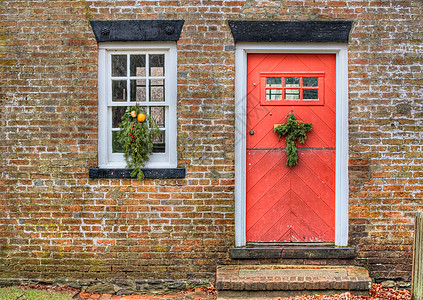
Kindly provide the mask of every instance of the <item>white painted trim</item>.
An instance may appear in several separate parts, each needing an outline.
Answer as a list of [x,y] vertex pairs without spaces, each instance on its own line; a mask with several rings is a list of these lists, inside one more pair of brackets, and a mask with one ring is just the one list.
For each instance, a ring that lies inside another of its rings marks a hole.
[[348,240],[348,192],[349,188],[348,179],[348,57],[346,44],[290,43],[237,43],[235,51],[235,165],[235,246],[246,246],[246,133],[247,109],[246,92],[247,70],[247,53],[336,53],[336,152],[335,206],[335,246],[347,246]]
[[337,113],[336,122],[337,133],[336,138],[336,177],[335,196],[336,200],[335,223],[335,244],[339,246],[347,246],[348,242],[348,203],[349,193],[348,170],[349,149],[348,134],[348,54],[347,45],[344,45],[337,54],[337,74],[336,78],[337,82],[336,95],[336,115]]
[[115,50],[132,51],[130,50],[139,51],[150,51],[167,49],[174,48],[175,48],[176,51],[176,43],[174,42],[102,42],[98,44],[99,51],[101,49],[111,50]]
[[[126,168],[126,163],[122,154],[111,153],[111,139],[110,135],[111,125],[108,120],[111,120],[111,110],[107,107],[111,104],[110,94],[111,96],[110,76],[109,72],[110,68],[110,56],[112,52],[129,54],[136,53],[144,53],[148,54],[161,53],[165,53],[165,103],[160,103],[167,105],[165,113],[166,147],[165,153],[154,153],[150,155],[150,160],[146,163],[145,167],[154,168],[168,168],[177,166],[177,158],[176,147],[177,143],[176,124],[177,123],[176,116],[177,72],[177,51],[175,42],[131,42],[127,43],[119,42],[109,42],[105,43],[99,43],[98,73],[99,91],[99,110],[98,163],[100,168]],[[127,103],[114,103],[114,105],[118,105],[126,106],[135,102]],[[154,103],[152,103],[145,106],[154,106]]]
[[167,126],[167,132],[169,136],[167,141],[168,153],[168,157],[169,161],[168,167],[177,167],[177,102],[177,50],[176,43],[173,43],[171,47],[169,47],[167,59],[168,60],[164,62],[169,66],[167,70],[169,74],[166,77],[172,82],[168,86],[166,92],[166,99],[169,99],[169,105],[168,107],[169,111],[168,115],[169,115]]
[[108,146],[107,139],[108,141],[106,128],[103,128],[103,120],[107,120],[107,106],[105,102],[107,93],[106,88],[107,52],[105,49],[99,49],[98,64],[98,97],[99,101],[98,110],[98,150],[98,162],[99,166],[103,166],[107,165],[108,161],[108,156],[106,151],[101,151],[101,149],[107,149]]
[[246,242],[246,176],[245,178],[246,170],[246,121],[246,93],[247,71],[247,56],[245,50],[237,46],[235,53],[235,135],[235,242],[236,246],[244,246]]

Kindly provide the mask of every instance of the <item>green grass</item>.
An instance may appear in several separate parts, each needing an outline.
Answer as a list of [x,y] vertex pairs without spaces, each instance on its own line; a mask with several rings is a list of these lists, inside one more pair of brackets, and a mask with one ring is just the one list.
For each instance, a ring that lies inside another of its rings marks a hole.
[[0,289],[0,300],[13,300],[17,299],[22,300],[72,300],[72,294],[50,291],[42,291],[34,289],[26,289],[22,290],[21,288],[17,287],[6,287]]

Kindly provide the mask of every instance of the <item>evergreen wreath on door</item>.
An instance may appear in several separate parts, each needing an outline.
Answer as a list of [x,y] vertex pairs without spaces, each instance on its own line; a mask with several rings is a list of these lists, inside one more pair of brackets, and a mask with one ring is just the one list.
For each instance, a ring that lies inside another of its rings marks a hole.
[[298,163],[298,154],[296,144],[297,141],[302,144],[304,144],[307,137],[306,133],[312,130],[312,123],[306,123],[302,121],[296,119],[293,112],[287,115],[287,122],[278,125],[274,127],[274,132],[279,135],[279,141],[282,136],[286,135],[286,147],[285,151],[288,156],[286,164],[287,166],[292,167]]

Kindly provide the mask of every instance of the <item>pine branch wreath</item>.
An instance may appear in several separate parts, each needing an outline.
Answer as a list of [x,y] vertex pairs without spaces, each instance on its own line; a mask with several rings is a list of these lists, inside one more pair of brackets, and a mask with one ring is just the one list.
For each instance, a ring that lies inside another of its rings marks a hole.
[[160,130],[154,121],[142,108],[137,105],[131,107],[129,106],[122,117],[122,121],[119,125],[120,129],[117,134],[118,139],[122,147],[126,163],[128,168],[134,168],[130,175],[139,179],[140,180],[144,179],[144,174],[141,169],[144,166],[145,162],[149,160],[149,154],[151,154],[153,150],[153,136],[160,136]]
[[312,123],[306,123],[295,119],[294,112],[287,115],[288,121],[275,127],[273,131],[279,135],[279,141],[282,136],[286,135],[286,148],[285,150],[288,156],[286,164],[287,166],[291,167],[297,164],[298,160],[298,154],[296,144],[297,141],[302,144],[304,144],[307,137],[306,133],[312,130]]

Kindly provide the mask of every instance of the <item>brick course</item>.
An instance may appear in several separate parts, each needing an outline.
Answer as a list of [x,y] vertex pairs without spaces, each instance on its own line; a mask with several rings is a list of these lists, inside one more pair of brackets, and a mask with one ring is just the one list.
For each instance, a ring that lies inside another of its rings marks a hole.
[[[214,278],[216,264],[229,263],[228,250],[234,243],[234,45],[226,20],[354,20],[349,44],[349,111],[350,245],[358,249],[357,263],[367,267],[374,279],[410,279],[414,214],[423,209],[422,100],[422,4],[421,0],[359,1],[302,0],[298,1],[207,1],[191,0],[173,1],[3,0],[0,6],[0,72],[1,76],[0,161],[0,242],[1,278],[32,278],[46,280],[65,278],[91,280],[109,277],[154,278],[190,282]],[[187,178],[166,180],[88,179],[88,169],[97,167],[97,45],[88,20],[122,20],[126,19],[184,19],[185,23],[178,44],[178,166],[187,168]]]

